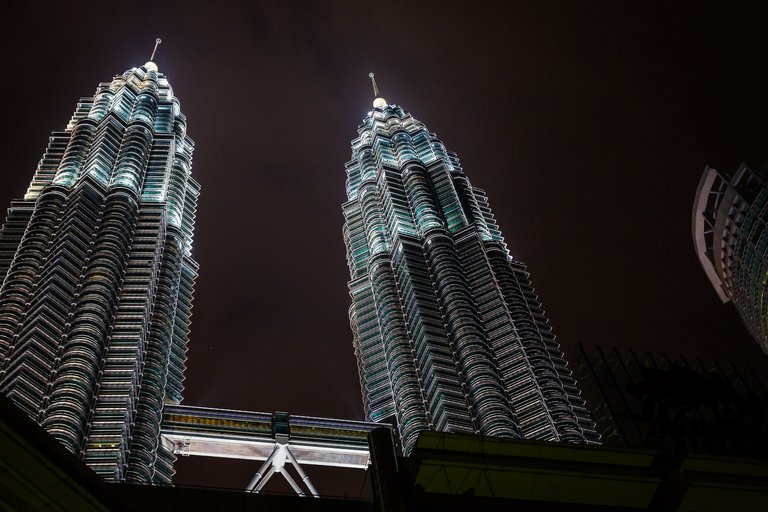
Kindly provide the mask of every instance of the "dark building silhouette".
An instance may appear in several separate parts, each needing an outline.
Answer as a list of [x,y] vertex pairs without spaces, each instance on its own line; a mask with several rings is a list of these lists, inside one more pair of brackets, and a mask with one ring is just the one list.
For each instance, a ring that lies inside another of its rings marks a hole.
[[768,392],[764,384],[747,364],[724,363],[713,361],[707,364],[698,359],[674,358],[641,354],[628,350],[596,348],[588,351],[582,345],[579,357],[573,359],[574,371],[580,382],[605,446],[652,449],[673,452],[768,458]]
[[425,431],[421,433],[409,457],[397,457],[391,431],[383,427],[368,434],[372,463],[368,472],[367,492],[358,497],[344,499],[325,497],[315,499],[279,494],[250,494],[235,490],[137,485],[101,481],[76,457],[62,447],[6,399],[0,396],[0,494],[0,510],[88,511],[196,511],[225,510],[404,512],[431,510],[509,510],[579,512],[722,512],[762,510],[768,498],[768,462],[739,458],[689,455],[676,458],[660,451],[618,449],[601,446],[519,440]]

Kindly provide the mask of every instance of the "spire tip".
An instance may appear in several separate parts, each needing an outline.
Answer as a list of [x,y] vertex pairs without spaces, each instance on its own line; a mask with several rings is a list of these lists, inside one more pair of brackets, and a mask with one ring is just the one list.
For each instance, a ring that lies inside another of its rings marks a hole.
[[156,72],[158,71],[158,67],[153,61],[158,47],[162,42],[161,38],[156,38],[154,47],[151,55],[149,61],[144,65],[148,70],[152,70]]
[[375,98],[373,104],[374,108],[384,108],[387,104],[386,100],[380,96],[380,92],[377,85],[374,74],[373,72],[369,72],[369,77],[371,80]]
[[154,47],[151,55],[149,61],[153,61],[154,59],[154,57],[158,47],[162,42],[161,38],[157,37],[155,41],[155,45]]

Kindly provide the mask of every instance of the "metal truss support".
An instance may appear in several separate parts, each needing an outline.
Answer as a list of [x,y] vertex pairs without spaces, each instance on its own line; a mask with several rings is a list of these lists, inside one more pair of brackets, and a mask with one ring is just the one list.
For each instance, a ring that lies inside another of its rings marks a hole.
[[313,496],[317,498],[319,494],[307,475],[291,452],[287,443],[276,442],[273,450],[270,455],[262,465],[246,488],[246,492],[253,492],[258,493],[266,484],[275,473],[280,473],[299,496],[306,496],[306,494],[289,473],[285,465],[286,461],[292,464],[301,478],[302,482]]

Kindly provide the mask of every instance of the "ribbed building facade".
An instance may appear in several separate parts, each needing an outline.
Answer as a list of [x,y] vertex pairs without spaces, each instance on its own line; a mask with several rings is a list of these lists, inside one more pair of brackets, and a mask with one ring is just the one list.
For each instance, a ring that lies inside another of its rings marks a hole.
[[579,443],[599,443],[594,426],[534,291],[525,265],[511,257],[492,214],[484,191],[471,185],[454,153],[448,152],[438,137],[403,109],[378,98],[358,129],[359,137],[352,141],[352,160],[346,164],[347,171],[344,236],[351,279],[348,285],[352,299],[350,318],[367,420],[391,422],[397,426],[403,451],[409,453],[420,431],[430,430]]
[[171,482],[174,456],[160,445],[160,426],[164,404],[180,403],[193,289],[198,267],[191,255],[194,219],[199,186],[190,175],[193,143],[186,135],[186,120],[167,80],[151,61],[99,85],[94,96],[81,99],[66,129],[54,132],[23,199],[13,200],[0,236],[0,389],[70,451],[83,459],[97,474],[109,480],[154,483]]
[[702,267],[722,302],[732,301],[747,328],[764,352],[768,354],[768,176],[764,169],[752,169],[743,163],[734,174],[728,174],[706,166],[699,184],[694,203],[692,225],[694,245]]

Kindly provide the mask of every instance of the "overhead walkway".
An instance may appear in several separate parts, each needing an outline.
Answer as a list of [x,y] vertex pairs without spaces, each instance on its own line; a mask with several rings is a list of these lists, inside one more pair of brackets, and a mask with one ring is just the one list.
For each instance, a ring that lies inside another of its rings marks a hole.
[[[284,412],[266,413],[188,406],[173,406],[167,405],[164,410],[161,432],[164,445],[175,454],[185,456],[203,456],[265,461],[245,490],[258,493],[275,473],[281,473],[297,494],[304,496],[308,490],[315,497],[318,493],[303,469],[302,465],[314,465],[366,469],[370,462],[370,457],[367,436],[370,431],[383,425],[375,423],[304,416],[294,416]],[[286,463],[293,465],[303,485],[298,484],[286,469]]]

